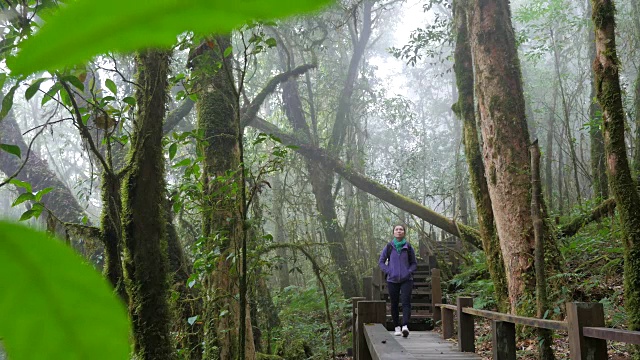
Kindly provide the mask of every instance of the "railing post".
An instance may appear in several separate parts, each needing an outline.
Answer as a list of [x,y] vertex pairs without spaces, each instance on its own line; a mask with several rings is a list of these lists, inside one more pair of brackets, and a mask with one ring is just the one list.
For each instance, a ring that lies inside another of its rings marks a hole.
[[448,309],[443,307],[441,308],[442,318],[442,329],[443,339],[448,339],[453,337],[454,331],[454,317],[453,310]]
[[373,292],[372,277],[363,277],[363,294],[367,301],[368,300],[373,300]]
[[438,269],[431,269],[431,281],[432,311],[434,323],[441,320],[441,314],[439,310],[440,309],[436,309],[435,304],[441,304],[442,302],[441,278],[441,271]]
[[366,340],[364,334],[364,324],[369,323],[377,323],[384,324],[386,321],[386,301],[358,301],[357,306],[357,326],[358,338],[357,345],[356,360],[371,360],[372,358],[366,343]]
[[458,337],[459,352],[475,352],[474,336],[474,320],[473,316],[462,312],[463,307],[473,307],[473,298],[469,297],[457,297]]
[[357,304],[360,300],[361,301],[366,299],[363,297],[353,297],[351,298],[352,304],[352,353],[354,357],[357,352],[357,341],[358,337],[357,328]]
[[608,358],[607,351],[606,340],[585,337],[583,334],[583,327],[603,327],[605,324],[603,306],[601,303],[586,303],[574,302],[566,304],[570,355],[570,360],[604,360]]
[[432,255],[431,254],[428,258],[429,267],[432,268],[437,268],[437,263],[436,256]]
[[515,360],[516,358],[515,324],[513,323],[494,320],[492,323],[492,344],[493,360]]
[[377,266],[372,269],[372,282],[373,286],[372,291],[372,300],[380,300],[381,298],[381,290],[383,279],[382,272]]

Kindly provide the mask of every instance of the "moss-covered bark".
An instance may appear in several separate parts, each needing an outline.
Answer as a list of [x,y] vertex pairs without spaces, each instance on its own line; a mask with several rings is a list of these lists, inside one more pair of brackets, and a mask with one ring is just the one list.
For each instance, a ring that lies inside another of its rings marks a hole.
[[[609,193],[605,161],[604,141],[601,124],[602,124],[601,110],[600,106],[596,100],[595,75],[592,68],[591,72],[592,76],[590,80],[591,90],[590,96],[589,119],[591,125],[589,129],[590,139],[590,160],[593,192],[593,196],[597,199],[597,204],[609,198]],[[590,26],[587,27],[589,34],[589,58],[593,61],[596,56],[596,51],[595,36],[592,23],[589,22]],[[591,16],[592,9],[591,2],[587,1],[587,17]]]
[[596,78],[595,84],[597,91],[597,97],[603,111],[603,130],[608,178],[613,196],[616,202],[623,230],[624,260],[625,307],[627,312],[628,326],[630,330],[640,330],[640,198],[636,189],[629,167],[625,147],[624,130],[624,116],[620,88],[615,36],[615,8],[612,0],[592,0],[592,19],[595,25],[596,57],[593,66]]
[[124,302],[128,304],[129,300],[124,281],[124,276],[121,258],[122,254],[122,227],[121,217],[122,205],[119,179],[103,172],[102,181],[102,212],[100,228],[100,236],[105,248],[104,270],[104,274]]
[[520,66],[517,53],[508,0],[475,0],[473,4],[472,14],[470,24],[471,46],[475,67],[475,85],[483,143],[483,159],[487,173],[488,185],[497,232],[500,239],[501,250],[504,260],[511,311],[521,313],[524,299],[533,299],[534,279],[532,255],[534,246],[530,208],[531,184],[529,178],[530,171],[529,136],[525,116],[525,108]]
[[[245,306],[244,319],[241,318],[242,310],[237,298],[241,296],[240,281],[242,270],[240,254],[241,245],[244,237],[244,204],[243,200],[244,184],[241,165],[241,149],[240,122],[238,108],[238,100],[233,80],[231,58],[222,56],[224,52],[231,44],[231,35],[219,35],[208,41],[209,47],[201,55],[194,59],[194,78],[198,85],[197,118],[197,128],[203,137],[201,147],[204,156],[203,179],[204,199],[203,220],[203,234],[207,240],[209,250],[213,252],[217,250],[220,255],[214,258],[211,271],[207,276],[207,298],[205,318],[205,359],[217,356],[221,359],[235,359],[244,355],[244,359],[255,359],[255,352],[248,306]],[[240,344],[242,338],[242,321],[246,330],[244,346]]]
[[454,5],[454,19],[456,34],[456,43],[454,57],[454,70],[456,77],[459,96],[458,102],[454,106],[456,114],[463,122],[463,137],[465,152],[470,174],[470,186],[475,200],[483,249],[486,255],[490,276],[494,284],[496,300],[500,311],[505,311],[509,308],[507,284],[500,244],[495,228],[494,220],[487,182],[485,176],[485,170],[480,149],[474,109],[473,68],[467,23],[467,13],[463,3],[457,1]]
[[138,108],[135,118],[130,150],[127,160],[128,171],[124,177],[122,187],[122,226],[125,249],[125,272],[127,289],[130,299],[129,311],[133,326],[134,352],[139,359],[175,359],[175,354],[169,330],[171,320],[167,301],[168,295],[166,242],[166,222],[163,205],[165,191],[164,174],[164,163],[162,143],[162,126],[165,113],[167,92],[167,78],[170,52],[161,50],[148,50],[138,54],[136,60],[139,69],[137,83],[139,87],[136,93]]

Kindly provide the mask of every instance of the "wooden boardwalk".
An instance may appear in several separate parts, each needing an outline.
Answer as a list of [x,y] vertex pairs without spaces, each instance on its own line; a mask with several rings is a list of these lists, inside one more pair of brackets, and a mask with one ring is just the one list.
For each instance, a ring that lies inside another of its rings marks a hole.
[[[360,359],[389,360],[442,360],[446,359],[457,360],[479,360],[482,358],[474,353],[463,353],[458,351],[457,346],[451,342],[442,339],[440,334],[429,331],[412,331],[407,339],[401,336],[394,336],[393,332],[387,331],[382,324],[364,324],[364,331],[365,343],[360,344],[368,349],[367,354],[361,354]],[[366,355],[370,353],[370,357]]]
[[427,360],[445,359],[460,360],[481,360],[480,356],[474,353],[463,353],[459,352],[456,345],[449,341],[442,339],[441,334],[430,331],[412,331],[408,338],[394,336],[393,332],[389,332],[390,336],[395,338],[398,343],[410,354],[416,359]]

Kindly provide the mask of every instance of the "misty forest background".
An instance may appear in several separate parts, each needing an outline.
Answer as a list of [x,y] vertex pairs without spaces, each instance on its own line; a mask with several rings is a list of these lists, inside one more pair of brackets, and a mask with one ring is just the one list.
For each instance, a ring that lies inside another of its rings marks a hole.
[[[640,6],[636,0],[621,0],[615,3],[615,34],[614,50],[597,50],[593,15],[600,27],[613,19],[613,10],[592,9],[611,2],[580,0],[526,0],[506,1],[396,0],[341,0],[313,13],[271,21],[251,21],[216,32],[181,32],[171,45],[147,50],[103,53],[82,64],[46,71],[16,72],[3,67],[0,133],[0,217],[58,236],[102,273],[130,315],[134,356],[144,359],[324,359],[344,354],[350,345],[350,298],[363,294],[361,277],[370,275],[397,222],[408,224],[408,240],[417,248],[436,249],[435,242],[455,236],[462,244],[455,262],[463,265],[456,275],[450,258],[438,258],[446,280],[446,297],[472,293],[476,307],[562,319],[566,301],[592,301],[604,304],[607,326],[640,330],[640,216],[629,209],[640,204],[635,183],[640,171]],[[48,0],[4,1],[0,50],[3,61],[13,56],[56,12],[59,2]],[[613,55],[619,88],[603,86],[609,78],[597,74],[594,58]],[[530,150],[540,147],[540,195],[531,181]],[[615,125],[606,125],[602,100],[620,99]],[[501,11],[484,30],[475,16],[495,5]],[[540,199],[538,215],[529,213],[531,199]],[[534,249],[544,244],[546,257],[534,260]],[[543,346],[529,351],[550,358]],[[629,168],[614,164],[626,154]],[[522,333],[523,339],[539,336],[543,344],[546,335]],[[621,208],[622,199],[639,202]],[[534,271],[539,259],[547,271]],[[615,147],[607,139],[622,139]]]

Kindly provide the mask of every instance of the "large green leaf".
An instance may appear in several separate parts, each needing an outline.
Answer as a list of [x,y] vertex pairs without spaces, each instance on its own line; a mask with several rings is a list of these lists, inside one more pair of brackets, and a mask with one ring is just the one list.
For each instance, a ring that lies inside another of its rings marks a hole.
[[130,350],[129,339],[129,322],[124,308],[102,276],[64,244],[41,233],[18,225],[0,222],[0,332],[1,337],[10,360],[36,359],[128,359]]
[[[332,0],[242,0],[238,1],[218,0],[189,0],[185,1],[167,0],[78,0],[71,1],[47,18],[44,25],[37,34],[21,43],[18,56],[7,60],[8,65],[14,74],[27,74],[40,70],[49,70],[80,63],[95,55],[111,51],[130,51],[146,47],[160,47],[169,46],[175,43],[177,35],[186,31],[193,31],[204,34],[227,32],[248,21],[255,19],[266,20],[315,10]],[[73,31],[69,31],[69,26],[73,27]]]

